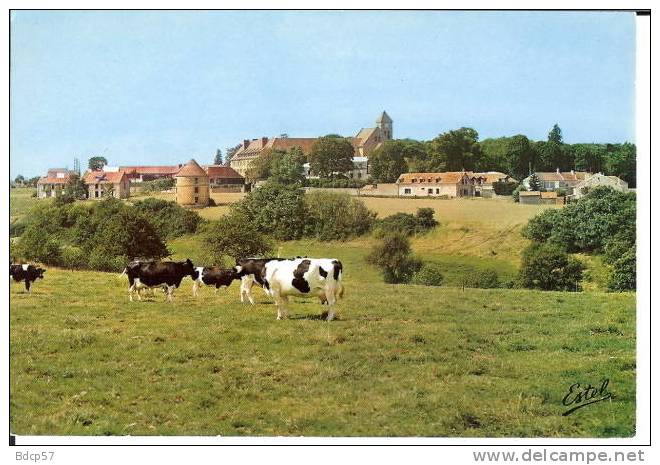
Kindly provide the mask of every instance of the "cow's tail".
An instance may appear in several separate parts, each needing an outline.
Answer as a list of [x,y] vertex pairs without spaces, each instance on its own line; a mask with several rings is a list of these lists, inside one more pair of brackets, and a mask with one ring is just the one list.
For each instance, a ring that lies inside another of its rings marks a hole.
[[126,276],[127,270],[128,272],[128,267],[125,267],[121,274],[120,273],[120,278],[122,278],[125,274]]
[[332,291],[336,300],[343,297],[344,293],[344,288],[342,282],[343,267],[342,263],[338,260],[333,260],[332,275]]

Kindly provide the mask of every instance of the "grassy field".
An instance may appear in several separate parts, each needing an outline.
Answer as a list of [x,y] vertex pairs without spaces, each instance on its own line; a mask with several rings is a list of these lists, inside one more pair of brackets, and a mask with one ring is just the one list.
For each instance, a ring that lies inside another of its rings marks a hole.
[[[346,296],[340,307],[340,320],[330,323],[317,319],[323,307],[312,301],[294,303],[289,321],[275,321],[275,307],[257,290],[258,306],[241,306],[236,285],[215,295],[207,288],[197,300],[191,297],[191,281],[185,281],[170,305],[159,291],[152,301],[128,303],[125,281],[113,274],[50,269],[28,296],[19,285],[11,285],[11,430],[18,434],[80,435],[171,435],[500,436],[601,437],[634,435],[635,403],[635,297],[630,294],[576,294],[514,290],[468,290],[389,285],[377,282],[373,270],[349,266],[346,270]],[[613,401],[592,405],[563,418],[561,400],[572,382],[597,383],[609,377]]]
[[[116,274],[49,269],[29,296],[18,283],[10,287],[10,410],[12,431],[17,434],[82,435],[201,435],[615,437],[635,435],[635,294],[608,294],[599,292],[604,266],[595,257],[581,256],[590,269],[585,293],[460,289],[461,276],[486,268],[497,269],[502,280],[515,275],[519,253],[525,243],[518,230],[541,207],[528,207],[497,201],[466,201],[365,199],[382,216],[399,210],[412,211],[427,205],[435,208],[442,225],[431,233],[412,240],[415,253],[443,265],[446,285],[440,288],[384,284],[376,269],[363,262],[374,239],[367,237],[345,242],[290,241],[280,245],[279,254],[336,257],[344,262],[346,294],[339,307],[340,320],[328,323],[319,319],[323,307],[311,300],[293,302],[289,321],[275,321],[276,307],[256,288],[257,306],[240,305],[237,284],[217,294],[206,288],[196,300],[191,295],[191,282],[187,277],[170,305],[159,291],[149,302],[128,302],[125,279]],[[612,400],[588,406],[564,418],[562,400],[571,383],[598,383],[608,377]],[[196,264],[210,264],[199,237],[192,235],[167,242],[177,259],[191,257]],[[29,202],[14,204],[13,190],[11,215],[22,215]]]
[[32,188],[14,188],[10,190],[10,223],[13,223],[22,218],[29,210],[40,202],[46,201],[47,202],[51,200],[40,200],[33,196],[37,189]]

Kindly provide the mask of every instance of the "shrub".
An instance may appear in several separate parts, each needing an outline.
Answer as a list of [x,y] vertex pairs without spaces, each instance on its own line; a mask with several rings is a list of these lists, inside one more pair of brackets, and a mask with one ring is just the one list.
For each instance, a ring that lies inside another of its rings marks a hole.
[[34,260],[49,265],[55,265],[59,264],[60,258],[60,247],[57,240],[44,234],[43,230],[36,224],[32,224],[26,228],[17,245],[15,251],[16,254],[28,260]]
[[207,246],[214,263],[218,264],[227,262],[227,258],[234,260],[241,257],[262,256],[270,253],[273,248],[272,242],[264,235],[244,216],[239,213],[234,212],[224,216],[221,220],[208,223],[204,228],[201,234],[204,242]]
[[334,179],[321,178],[316,179],[308,179],[304,181],[305,185],[309,187],[324,188],[361,188],[368,184],[368,180],[364,179],[332,178]]
[[409,240],[405,235],[400,232],[394,232],[382,237],[382,241],[374,246],[371,252],[367,257],[368,262],[378,267],[382,271],[385,283],[405,283],[409,282],[414,274],[419,271],[422,265],[421,261],[411,256],[411,250]]
[[25,230],[27,226],[27,224],[21,221],[18,221],[10,223],[9,234],[9,238],[21,236]]
[[561,246],[551,243],[533,243],[523,251],[521,267],[519,273],[519,280],[522,287],[534,289],[574,291],[579,290],[579,283],[582,277],[583,267],[582,263],[569,255]]
[[426,262],[413,276],[411,282],[414,284],[432,286],[441,286],[444,280],[444,277],[442,273],[442,268],[439,264]]
[[171,201],[152,198],[148,198],[144,200],[135,202],[134,206],[138,212],[143,213],[162,235],[167,238],[175,238],[187,234],[196,232],[198,226],[202,218],[196,212],[186,209]]
[[522,191],[527,191],[526,187],[522,184],[521,184],[513,190],[511,195],[514,201],[515,202],[519,202],[519,193]]
[[83,269],[88,267],[88,256],[81,249],[74,247],[66,247],[62,249],[61,254],[59,265],[66,268],[73,269]]
[[361,235],[369,232],[374,224],[376,213],[369,210],[363,202],[345,193],[323,191],[307,192],[304,198],[305,207],[308,214],[306,222],[305,235],[325,240],[339,240]]
[[496,288],[500,287],[500,283],[498,275],[495,270],[481,270],[466,276],[464,283],[466,287],[473,288],[481,288],[485,289]]
[[514,182],[509,182],[497,181],[492,184],[495,194],[500,195],[507,196],[511,195],[515,191],[518,186],[518,184]]
[[548,240],[552,234],[554,226],[562,215],[561,210],[553,209],[548,209],[540,213],[528,221],[527,225],[524,226],[522,230],[522,235],[531,240],[539,242],[544,242]]
[[269,234],[279,240],[290,240],[300,238],[303,234],[308,214],[303,199],[304,191],[294,185],[286,186],[269,181],[252,191],[240,201],[232,205],[232,209],[246,218],[263,234]]
[[409,236],[426,232],[434,227],[438,224],[434,217],[434,210],[431,208],[419,208],[416,215],[405,213],[398,213],[389,216],[377,222],[377,236],[387,235],[388,233],[397,231]]
[[635,249],[633,248],[626,251],[617,259],[613,262],[613,270],[608,283],[608,289],[614,291],[626,291],[635,290],[636,286],[636,256]]

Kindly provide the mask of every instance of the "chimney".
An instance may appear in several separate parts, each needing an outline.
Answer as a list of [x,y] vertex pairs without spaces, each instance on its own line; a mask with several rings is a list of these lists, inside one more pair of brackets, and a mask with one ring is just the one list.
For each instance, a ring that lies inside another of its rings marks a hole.
[[266,145],[268,141],[268,137],[262,137],[261,139],[262,147]]
[[244,139],[243,144],[243,146],[244,150],[245,148],[246,150],[250,143],[250,140],[248,139]]

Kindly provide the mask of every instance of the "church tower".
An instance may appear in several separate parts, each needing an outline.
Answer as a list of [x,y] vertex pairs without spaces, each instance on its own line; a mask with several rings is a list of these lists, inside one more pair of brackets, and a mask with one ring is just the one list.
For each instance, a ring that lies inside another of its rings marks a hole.
[[377,118],[376,122],[377,126],[380,130],[382,137],[382,141],[389,140],[393,140],[393,121],[384,110],[381,115]]

